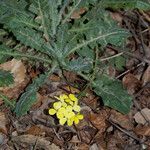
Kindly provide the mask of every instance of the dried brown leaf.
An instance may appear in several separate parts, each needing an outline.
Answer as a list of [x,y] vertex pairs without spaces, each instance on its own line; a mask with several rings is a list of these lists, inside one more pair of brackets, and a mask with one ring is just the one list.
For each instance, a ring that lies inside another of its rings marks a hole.
[[127,89],[129,94],[135,94],[138,90],[139,92],[139,88],[140,89],[142,84],[141,81],[138,80],[133,74],[129,73],[130,74],[125,75],[123,79],[123,86]]
[[90,114],[90,120],[93,126],[95,127],[100,131],[101,131],[102,134],[106,129],[107,127],[106,120],[108,117],[107,113],[105,112],[107,111],[102,111],[104,110],[100,111],[100,113],[99,114],[93,113]]
[[148,66],[148,67],[144,73],[143,78],[142,76],[143,85],[144,85],[149,82],[150,82],[150,66]]
[[86,12],[86,8],[81,8],[78,10],[76,10],[72,13],[71,18],[72,19],[77,19],[81,18],[81,15]]
[[87,126],[85,127],[84,128],[84,129],[80,131],[79,132],[80,137],[82,141],[83,142],[87,144],[89,144],[94,137],[97,131],[97,130],[92,127],[88,126]]
[[131,130],[133,128],[133,124],[132,124],[130,119],[128,115],[124,115],[114,110],[112,110],[111,113],[110,120],[124,128],[128,130]]
[[7,132],[7,127],[6,126],[8,123],[8,119],[6,117],[5,113],[1,112],[0,113],[0,132],[5,133],[3,134],[7,134],[8,130]]
[[134,130],[137,135],[146,136],[150,136],[150,126],[139,126],[141,127],[136,127],[135,130]]
[[139,124],[143,124],[143,126],[146,122],[150,122],[150,109],[146,108],[145,108],[140,111],[142,112],[137,112],[134,116],[135,121]]
[[36,147],[46,150],[50,150],[55,149],[59,150],[59,147],[55,146],[57,145],[51,144],[51,142],[42,137],[31,135],[27,134],[27,135],[16,136],[12,137],[12,138],[11,140],[16,143],[19,144],[24,143],[30,145],[36,145]]
[[[12,60],[7,62],[0,65],[0,69],[3,69],[11,72],[12,74],[13,72],[14,80],[14,84],[10,85],[12,86],[6,87],[1,87],[0,90],[4,95],[11,99],[17,99],[24,89],[29,81],[29,80],[26,75],[26,69],[24,65],[20,60],[12,59]],[[0,104],[4,103],[3,102],[0,98]]]

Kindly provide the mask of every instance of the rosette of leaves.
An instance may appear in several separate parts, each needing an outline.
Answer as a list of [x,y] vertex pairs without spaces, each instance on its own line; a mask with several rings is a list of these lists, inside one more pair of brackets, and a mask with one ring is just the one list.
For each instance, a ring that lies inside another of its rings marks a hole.
[[[101,5],[101,1],[93,0],[70,0],[72,1],[64,0],[31,0],[27,1],[23,0],[0,0],[0,21],[3,26],[5,26],[18,42],[25,46],[33,49],[38,53],[42,54],[42,58],[27,52],[23,53],[19,52],[15,47],[10,47],[1,42],[0,49],[0,55],[20,58],[20,59],[25,57],[29,59],[34,61],[38,61],[51,65],[52,69],[47,72],[43,75],[36,79],[26,90],[17,102],[15,111],[17,116],[24,115],[29,110],[31,106],[35,101],[36,97],[36,93],[41,85],[45,82],[48,76],[54,72],[56,68],[59,69],[64,69],[76,72],[78,74],[84,73],[85,79],[90,79],[87,77],[93,76],[94,69],[93,68],[96,61],[97,64],[95,49],[98,49],[96,53],[100,53],[100,49],[103,49],[108,44],[110,44],[122,47],[122,46],[126,39],[129,35],[128,31],[119,27],[115,21],[111,18],[106,10],[99,6]],[[123,92],[126,96],[126,101],[120,99],[123,108],[121,112],[126,113],[130,110],[126,110],[124,103],[130,107],[131,103],[128,103],[131,99],[129,95],[125,93],[122,87],[119,92]],[[77,20],[71,19],[71,16],[75,10],[78,10],[83,7],[86,11]],[[111,104],[112,103],[107,103],[107,107],[108,106],[120,111],[120,108]],[[103,96],[103,101],[108,100],[108,96],[111,99],[108,93],[107,97]],[[114,95],[118,95],[117,91],[113,91]],[[100,96],[101,96],[101,92],[95,92]],[[110,89],[109,87],[105,94],[107,94]],[[96,83],[96,87],[100,85]],[[27,96],[29,100],[27,102]],[[118,99],[116,99],[117,104]]]

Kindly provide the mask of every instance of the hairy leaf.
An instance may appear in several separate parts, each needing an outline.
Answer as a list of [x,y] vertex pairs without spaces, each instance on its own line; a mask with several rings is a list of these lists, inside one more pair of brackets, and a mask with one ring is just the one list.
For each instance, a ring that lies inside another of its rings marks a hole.
[[72,71],[79,72],[83,72],[81,71],[88,72],[92,69],[92,62],[91,64],[90,60],[81,58],[80,56],[79,58],[78,58],[74,60],[72,60],[68,62],[66,62],[66,67],[65,68]]
[[32,84],[31,84],[27,87],[25,92],[23,93],[19,99],[19,100],[16,105],[15,110],[15,112],[18,117],[26,114],[34,103],[36,102],[37,98],[36,96],[37,94],[38,89],[43,85],[49,76],[50,75],[53,73],[57,65],[57,64],[54,63],[52,67],[49,72],[44,73],[46,74],[41,74],[38,78],[34,79]]
[[15,110],[15,112],[18,117],[26,114],[27,112],[30,108],[36,101],[37,99],[36,94],[37,94],[36,92],[38,91],[39,87],[43,85],[44,82],[47,77],[47,75],[42,75],[44,74],[40,75],[40,77],[35,79],[32,84],[31,84],[27,87],[25,92],[23,93],[19,99],[19,100],[16,105]]
[[9,86],[11,84],[13,84],[14,80],[12,79],[14,79],[12,75],[9,71],[1,70],[0,71],[0,87]]
[[104,105],[112,108],[118,110],[118,111],[124,113],[122,114],[127,114],[130,110],[132,102],[132,98],[128,95],[126,90],[124,89],[123,88],[121,82],[111,79],[107,76],[105,76],[103,75],[95,80],[93,84],[94,92],[98,95],[102,97],[104,104]]

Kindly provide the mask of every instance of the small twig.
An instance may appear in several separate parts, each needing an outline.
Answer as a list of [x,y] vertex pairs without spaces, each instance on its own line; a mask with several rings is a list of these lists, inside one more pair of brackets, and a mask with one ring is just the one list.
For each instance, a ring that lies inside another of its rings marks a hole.
[[119,53],[109,57],[103,58],[100,59],[101,63],[103,61],[109,60],[115,58],[124,54],[124,52],[121,52]]
[[145,143],[140,139],[134,135],[130,133],[126,130],[122,128],[118,125],[113,122],[109,119],[108,121],[114,126],[122,132],[124,133],[133,139],[137,141],[141,144]]
[[123,49],[125,50],[121,50],[117,48],[115,48],[111,46],[106,46],[109,48],[119,52],[122,52],[126,55],[137,59],[141,61],[149,64],[150,66],[150,60],[146,59],[148,58],[143,57],[143,58],[134,54],[133,54],[129,52],[127,51],[129,50]]
[[116,79],[118,79],[123,76],[130,72],[131,71],[137,68],[142,65],[143,65],[143,62],[142,62],[138,64],[134,67],[132,67],[132,68],[127,70],[116,77]]

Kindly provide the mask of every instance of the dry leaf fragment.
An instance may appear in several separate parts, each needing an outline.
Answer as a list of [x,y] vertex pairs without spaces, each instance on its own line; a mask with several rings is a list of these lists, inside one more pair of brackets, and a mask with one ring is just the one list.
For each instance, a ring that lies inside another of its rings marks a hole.
[[144,73],[143,78],[142,76],[143,85],[144,85],[149,82],[150,82],[150,66],[148,66],[148,67]]
[[100,130],[102,134],[106,129],[107,127],[106,121],[107,117],[108,117],[106,111],[102,111],[98,114],[92,113],[90,115],[90,120],[93,126],[97,128],[98,130],[99,128],[99,132]]
[[134,94],[140,89],[142,84],[141,81],[138,80],[133,74],[129,73],[130,74],[125,75],[123,79],[123,86],[127,89],[129,94]]
[[14,136],[14,138],[13,136],[11,140],[16,143],[18,144],[23,143],[25,143],[29,145],[35,145],[36,143],[36,147],[37,147],[41,149],[47,150],[51,150],[55,149],[60,150],[59,147],[55,146],[57,145],[51,144],[51,142],[42,137],[31,135],[27,134],[29,135]]
[[0,65],[0,68],[4,70],[11,71],[12,75],[13,73],[14,79],[16,84],[21,83],[25,80],[26,75],[25,72],[26,74],[26,69],[24,65],[21,61],[21,60],[12,59],[12,60],[7,62]]
[[79,10],[75,10],[71,16],[71,19],[77,19],[81,18],[81,15],[86,12],[86,8],[80,8]]
[[[6,96],[11,99],[17,99],[20,94],[22,91],[26,86],[29,80],[28,79],[26,75],[26,69],[24,65],[20,60],[12,59],[12,60],[7,62],[0,65],[0,69],[6,70],[11,72],[13,74],[14,78],[14,84],[9,87],[0,87],[0,91]],[[4,102],[1,99],[0,98],[0,104]]]
[[114,110],[112,110],[111,113],[110,120],[124,128],[128,130],[131,130],[133,128],[133,124],[132,126],[131,120],[130,120],[128,115],[124,115]]
[[79,130],[80,137],[82,141],[83,142],[87,144],[89,144],[95,135],[97,131],[97,130],[92,127],[88,126],[87,126],[85,127],[84,128],[84,129],[80,131]]
[[143,124],[143,126],[146,122],[150,122],[150,109],[146,108],[145,108],[140,111],[142,112],[137,112],[134,116],[135,121],[139,124]]
[[7,134],[7,129],[6,125],[8,124],[8,120],[5,115],[5,113],[1,112],[0,113],[0,132],[1,132],[5,134]]
[[142,136],[150,136],[150,126],[139,126],[141,127],[136,127],[135,129],[135,133]]
[[42,130],[39,126],[35,125],[33,126],[31,126],[26,132],[26,134],[35,135],[35,136],[39,136],[44,134],[44,130]]

